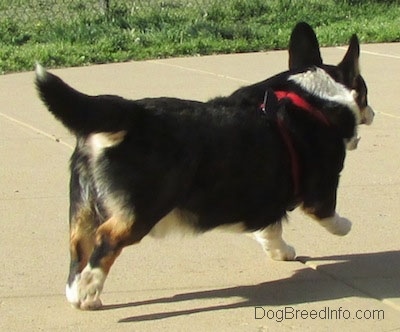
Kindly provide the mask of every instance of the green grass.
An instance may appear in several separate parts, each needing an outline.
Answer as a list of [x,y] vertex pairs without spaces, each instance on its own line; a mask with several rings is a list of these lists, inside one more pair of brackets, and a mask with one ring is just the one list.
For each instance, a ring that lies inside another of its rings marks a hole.
[[31,70],[36,59],[48,67],[62,67],[167,57],[257,51],[286,48],[291,30],[296,22],[304,20],[309,22],[315,29],[322,46],[346,44],[351,34],[357,33],[362,43],[400,41],[400,1],[358,0],[212,0],[166,0],[162,1],[150,0],[110,0],[109,10],[100,10],[99,0],[2,0],[0,7],[0,73]]

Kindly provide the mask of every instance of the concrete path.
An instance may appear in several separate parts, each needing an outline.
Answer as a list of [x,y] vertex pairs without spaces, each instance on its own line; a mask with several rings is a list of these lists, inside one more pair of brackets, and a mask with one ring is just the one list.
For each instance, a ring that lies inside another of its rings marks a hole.
[[[126,249],[111,271],[103,293],[104,311],[84,312],[71,309],[63,296],[68,267],[68,161],[75,140],[46,110],[37,97],[34,89],[32,72],[0,76],[0,331],[295,331],[400,331],[400,148],[400,44],[362,45],[361,65],[370,90],[369,99],[377,114],[373,126],[361,128],[362,139],[357,150],[348,154],[338,194],[338,211],[353,221],[352,233],[342,238],[332,236],[297,211],[291,214],[290,223],[285,226],[285,238],[296,248],[299,259],[294,262],[274,262],[266,257],[257,243],[248,236],[213,232],[197,238],[173,237],[159,242],[147,237],[140,245]],[[218,95],[224,95],[243,85],[262,80],[287,68],[287,53],[275,52],[157,60],[57,70],[53,71],[75,87],[89,94],[113,93],[132,98],[155,96],[171,96],[203,100]],[[329,48],[322,51],[326,63],[338,63],[346,50],[342,48]]]

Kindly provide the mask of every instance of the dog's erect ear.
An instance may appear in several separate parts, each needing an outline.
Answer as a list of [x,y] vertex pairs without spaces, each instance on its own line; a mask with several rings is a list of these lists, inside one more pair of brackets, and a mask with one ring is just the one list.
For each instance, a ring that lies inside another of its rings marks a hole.
[[357,37],[354,33],[350,40],[348,49],[343,59],[339,64],[338,67],[342,73],[344,82],[343,82],[346,86],[350,88],[354,88],[356,80],[360,73],[359,67],[359,63],[360,49],[359,42]]
[[299,22],[295,27],[292,32],[290,39],[289,46],[289,68],[290,70],[308,67],[313,66],[317,66],[322,65],[323,62],[321,57],[319,45],[317,38],[313,29],[308,23],[304,22]]

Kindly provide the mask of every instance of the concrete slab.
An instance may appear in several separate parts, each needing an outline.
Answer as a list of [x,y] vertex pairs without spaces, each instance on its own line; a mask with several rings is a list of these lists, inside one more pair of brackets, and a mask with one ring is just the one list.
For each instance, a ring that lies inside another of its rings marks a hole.
[[[105,286],[104,309],[97,312],[80,312],[69,307],[64,298],[64,286],[68,265],[67,221],[68,211],[68,160],[75,140],[42,106],[35,93],[32,72],[0,76],[0,98],[3,106],[0,112],[0,214],[2,221],[0,225],[0,331],[70,331],[83,330],[88,331],[219,330],[224,331],[321,330],[364,331],[368,329],[386,331],[400,329],[400,290],[398,204],[400,195],[399,150],[400,109],[396,100],[399,87],[400,44],[362,45],[361,63],[370,91],[370,102],[378,112],[374,126],[362,128],[359,149],[348,154],[339,191],[338,205],[340,213],[354,222],[352,232],[344,238],[333,237],[297,211],[291,214],[290,222],[285,227],[285,238],[298,249],[299,260],[288,264],[268,260],[255,241],[246,236],[213,232],[198,238],[173,238],[160,241],[145,239],[140,245],[126,249],[113,268]],[[286,51],[158,60],[56,70],[68,83],[89,94],[114,93],[130,98],[164,95],[203,100],[214,96],[227,94],[242,85],[258,81],[285,69],[287,65]],[[321,51],[327,63],[338,63],[344,54],[344,48],[328,48]]]

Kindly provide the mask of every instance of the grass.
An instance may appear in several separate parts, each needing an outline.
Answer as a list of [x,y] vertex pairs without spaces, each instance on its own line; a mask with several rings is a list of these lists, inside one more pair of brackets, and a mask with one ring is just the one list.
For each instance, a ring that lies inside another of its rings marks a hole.
[[247,52],[286,48],[291,30],[296,22],[304,20],[309,22],[315,29],[322,46],[346,44],[351,34],[357,33],[362,43],[400,41],[400,1],[358,0],[168,0],[161,1],[151,0],[110,0],[110,8],[102,10],[99,5],[99,0],[2,0],[0,7],[0,74],[32,69],[36,59],[48,67],[62,67],[176,56],[186,56],[222,53]]

